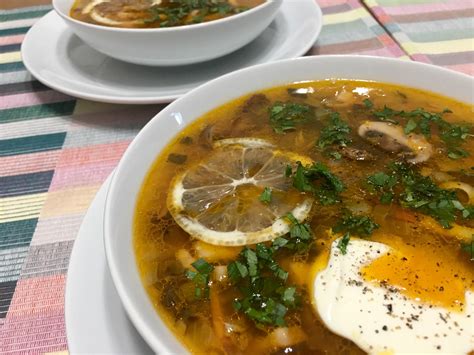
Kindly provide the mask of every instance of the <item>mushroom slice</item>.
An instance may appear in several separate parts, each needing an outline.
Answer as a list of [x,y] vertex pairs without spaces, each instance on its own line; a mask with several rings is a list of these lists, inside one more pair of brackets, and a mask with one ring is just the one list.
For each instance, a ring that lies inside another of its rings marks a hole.
[[420,163],[428,160],[433,153],[433,149],[431,145],[423,136],[416,134],[405,135],[402,128],[386,122],[380,122],[366,121],[358,128],[358,134],[363,138],[387,151],[394,152],[394,153],[406,151],[410,152],[414,156],[406,160],[411,163]]

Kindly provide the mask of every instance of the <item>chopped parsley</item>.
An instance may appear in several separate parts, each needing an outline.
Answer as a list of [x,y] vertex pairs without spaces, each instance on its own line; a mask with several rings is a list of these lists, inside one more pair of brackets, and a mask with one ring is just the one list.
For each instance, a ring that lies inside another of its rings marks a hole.
[[226,16],[239,13],[248,10],[248,7],[231,5],[228,0],[170,0],[168,6],[165,6],[161,4],[153,6],[149,9],[150,17],[143,22],[148,23],[158,22],[159,27],[170,27],[189,24],[199,23],[205,21],[207,16],[216,16],[214,15]]
[[259,197],[259,200],[264,203],[270,203],[272,198],[272,189],[268,187],[265,187],[263,191]]
[[355,215],[347,211],[343,216],[338,222],[332,229],[336,233],[344,232],[361,237],[368,237],[372,234],[374,230],[379,228],[379,225],[372,220],[369,216],[361,215]]
[[214,268],[213,266],[201,258],[192,263],[192,265],[196,271],[190,270],[186,270],[185,274],[188,279],[192,280],[195,284],[195,297],[199,299],[200,298],[209,298],[209,285],[210,275]]
[[381,193],[380,202],[383,204],[387,204],[393,201],[394,196],[393,187],[398,183],[397,176],[389,175],[383,172],[379,172],[372,175],[367,178],[367,182],[371,188],[372,191],[376,191]]
[[413,119],[409,119],[404,129],[404,133],[407,135],[411,133],[416,129],[418,125],[417,124]]
[[338,248],[344,256],[347,252],[347,247],[350,240],[350,233],[348,232],[346,233],[345,233],[343,237],[339,239],[337,246]]
[[345,255],[347,251],[347,246],[349,242],[351,235],[362,237],[368,237],[372,234],[374,230],[379,228],[379,225],[373,221],[370,217],[363,215],[355,215],[347,211],[346,211],[342,217],[332,229],[333,232],[338,233],[345,233],[343,237],[338,242],[337,246],[343,255]]
[[372,101],[369,99],[367,98],[363,100],[364,106],[369,109],[373,107],[374,105]]
[[295,188],[302,192],[312,193],[316,197],[322,205],[330,205],[341,201],[339,194],[345,190],[345,186],[341,180],[329,170],[329,168],[321,162],[313,163],[313,165],[304,167],[299,161],[297,164],[296,171],[292,173],[293,185]]
[[441,130],[440,137],[445,143],[447,147],[448,151],[448,157],[455,160],[469,156],[469,153],[460,147],[465,141],[468,137],[472,137],[471,131],[471,127],[467,125],[448,124],[448,126]]
[[474,235],[472,235],[472,239],[470,243],[462,243],[461,246],[461,250],[469,255],[470,255],[470,260],[473,261],[474,261]]
[[315,114],[314,107],[305,104],[290,102],[286,102],[277,101],[269,108],[268,112],[271,126],[276,133],[284,133],[289,130],[294,130],[297,124],[303,123],[313,118]]
[[291,250],[297,253],[307,251],[313,240],[313,235],[308,224],[300,222],[289,212],[285,217],[290,223],[290,231],[286,236],[275,238],[270,246],[260,242],[254,249],[246,247],[240,252],[238,260],[231,262],[227,267],[229,278],[243,296],[234,300],[234,308],[242,312],[255,322],[256,326],[261,328],[265,325],[282,326],[286,325],[285,317],[289,309],[295,309],[300,304],[300,296],[295,287],[287,285],[288,272],[283,269],[275,259],[276,253],[283,248]]
[[247,247],[244,248],[239,255],[239,259],[229,264],[227,268],[230,279],[240,292],[243,297],[234,299],[234,307],[237,311],[241,311],[254,321],[257,326],[261,328],[266,325],[281,326],[286,326],[285,317],[289,309],[294,309],[300,304],[300,296],[297,292],[295,286],[287,286],[288,273],[280,267],[274,259],[275,248],[261,243],[256,245],[255,250]]
[[442,189],[435,184],[429,176],[423,176],[412,167],[406,164],[400,163],[396,163],[391,165],[393,172],[398,175],[403,188],[399,197],[400,203],[402,206],[411,208],[433,217],[445,228],[449,228],[457,218],[459,212],[466,218],[470,217],[471,212],[463,206],[458,199],[455,191]]
[[446,109],[439,113],[428,112],[422,108],[418,108],[411,111],[397,111],[386,106],[381,110],[373,111],[374,116],[380,120],[390,122],[396,124],[400,123],[393,118],[397,117],[406,120],[404,127],[404,134],[417,133],[421,133],[427,138],[431,138],[433,127],[437,130],[441,139],[444,143],[446,147],[448,157],[452,159],[459,159],[469,156],[469,153],[460,147],[468,137],[472,137],[471,130],[471,126],[467,124],[462,124],[450,123],[443,118],[443,114],[452,113],[452,110]]
[[322,128],[320,136],[316,144],[320,149],[324,149],[329,146],[334,145],[338,145],[344,147],[351,143],[352,141],[349,136],[351,129],[345,121],[341,119],[339,113],[334,112],[330,115],[328,124]]
[[309,224],[305,223],[301,223],[290,213],[284,216],[290,223],[290,231],[288,235],[283,237],[279,237],[273,240],[272,247],[275,251],[281,248],[285,248],[299,253],[307,251],[313,241],[313,235],[310,228]]
[[304,224],[299,222],[298,221],[293,215],[292,213],[288,213],[285,217],[289,220],[291,224],[290,231],[290,236],[292,239],[307,240],[311,238],[312,237],[310,228],[308,224]]
[[389,122],[397,125],[400,123],[392,118],[395,116],[398,111],[396,111],[386,106],[381,110],[373,112],[374,116],[378,118],[379,120]]
[[332,151],[327,154],[333,159],[336,160],[340,160],[342,158],[342,154],[336,151]]
[[462,216],[464,218],[474,218],[474,206],[464,206],[458,199],[455,191],[443,189],[437,186],[429,176],[424,176],[419,173],[414,166],[399,162],[390,164],[387,173],[381,172],[372,175],[367,178],[367,183],[372,186],[372,190],[381,193],[381,203],[388,203],[396,199],[400,205],[414,210],[430,216],[437,220],[444,228],[450,228],[453,223]]

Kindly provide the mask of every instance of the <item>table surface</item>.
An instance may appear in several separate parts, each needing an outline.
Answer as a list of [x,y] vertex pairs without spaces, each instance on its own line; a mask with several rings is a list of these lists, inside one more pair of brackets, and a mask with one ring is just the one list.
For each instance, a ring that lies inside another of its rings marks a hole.
[[[26,32],[42,16],[51,10],[50,0],[0,0],[0,354],[67,352],[64,318],[64,293],[69,257],[82,219],[97,190],[118,162],[125,149],[143,125],[161,109],[163,105],[128,106],[97,103],[76,99],[55,91],[41,84],[27,72],[21,61],[20,46]],[[474,0],[317,0],[324,13],[324,25],[321,35],[307,55],[355,53],[414,60],[442,66],[471,75],[474,75]]]

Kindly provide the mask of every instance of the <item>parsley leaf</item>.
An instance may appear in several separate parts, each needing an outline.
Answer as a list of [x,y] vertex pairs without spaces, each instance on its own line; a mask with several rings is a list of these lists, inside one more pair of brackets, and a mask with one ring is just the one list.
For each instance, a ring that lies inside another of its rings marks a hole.
[[311,193],[318,198],[320,203],[323,205],[328,205],[340,202],[340,193],[345,190],[345,186],[341,180],[329,170],[327,166],[319,162],[312,164],[314,165],[304,167],[300,162],[297,162],[296,170],[293,175],[293,186],[300,191]]
[[288,238],[280,237],[273,240],[272,247],[275,251],[282,248],[293,250],[297,253],[299,253],[307,251],[313,241],[313,235],[309,224],[305,223],[300,223],[290,212],[284,217],[291,223]]
[[459,159],[468,156],[468,152],[459,147],[465,142],[468,137],[472,137],[471,130],[471,126],[467,124],[457,124],[446,121],[442,116],[447,113],[453,113],[448,108],[439,113],[429,112],[422,108],[418,108],[411,111],[397,111],[386,106],[381,110],[372,112],[379,120],[391,122],[398,125],[400,123],[393,118],[397,117],[408,120],[404,128],[404,133],[409,134],[413,132],[418,132],[422,134],[427,138],[431,138],[433,127],[438,130],[439,136],[446,146],[449,158],[454,159]]
[[332,159],[336,160],[340,160],[342,158],[342,154],[336,151],[332,151],[328,154]]
[[404,163],[393,163],[390,167],[393,172],[397,174],[402,185],[403,189],[398,198],[401,205],[407,207],[417,210],[434,218],[445,228],[449,228],[451,224],[455,221],[457,212],[464,209],[462,205],[458,200],[455,192],[450,190],[441,189],[432,181],[430,177],[421,175],[412,167]]
[[285,102],[277,101],[270,107],[268,111],[269,115],[270,123],[272,127],[276,133],[284,133],[289,130],[294,130],[297,124],[303,123],[313,118],[315,113],[314,111],[314,107],[305,104],[290,102]]
[[322,128],[320,136],[316,144],[319,148],[324,149],[328,146],[334,145],[336,144],[340,146],[345,147],[353,141],[348,136],[352,130],[347,123],[341,119],[339,113],[333,112],[330,116],[328,124]]
[[258,266],[258,261],[257,256],[255,251],[249,248],[244,248],[241,253],[242,257],[245,259],[248,270],[249,276],[253,277],[257,276]]
[[462,243],[461,246],[461,250],[464,252],[469,254],[470,256],[470,260],[473,261],[474,261],[474,235],[472,235],[472,241],[469,243]]
[[379,120],[389,122],[398,125],[399,123],[398,121],[393,119],[394,115],[395,117],[398,111],[396,111],[386,106],[382,109],[383,110],[373,112],[374,116],[378,118]]
[[272,189],[268,187],[265,187],[263,191],[259,197],[259,200],[264,203],[270,203],[272,198]]
[[296,303],[296,288],[294,287],[288,287],[283,291],[282,296],[282,301],[287,305],[291,305]]
[[157,22],[160,27],[169,27],[195,23],[199,23],[205,20],[206,16],[215,15],[225,15],[236,14],[248,10],[249,8],[245,6],[233,6],[226,0],[170,0],[167,6],[162,4],[152,6],[149,11],[149,17],[143,22],[146,24]]
[[227,267],[228,274],[230,278],[233,282],[237,282],[238,280],[247,276],[248,274],[248,269],[244,264],[237,260],[229,264]]
[[395,199],[402,207],[409,208],[430,216],[437,220],[444,228],[450,228],[452,223],[461,217],[466,218],[474,218],[474,206],[464,206],[458,199],[455,191],[443,189],[437,186],[429,176],[424,176],[419,173],[414,166],[398,162],[389,165],[388,173],[379,172],[367,178],[367,182],[371,189],[381,193],[381,203],[388,203]]
[[369,109],[373,107],[374,105],[372,101],[369,99],[367,98],[363,100],[363,102],[366,108],[370,108]]
[[339,239],[339,241],[337,245],[338,248],[344,256],[347,252],[347,248],[350,238],[350,233],[348,232],[346,233],[345,233],[343,237]]
[[210,275],[214,268],[213,266],[201,258],[192,263],[192,265],[196,271],[186,270],[185,274],[188,279],[192,280],[195,284],[195,297],[199,299],[200,298],[209,298],[209,283]]
[[372,175],[367,178],[367,182],[371,188],[372,191],[376,191],[381,193],[380,201],[383,205],[392,202],[394,195],[393,188],[398,181],[396,176],[392,175],[388,175],[382,172],[377,173]]
[[448,157],[454,160],[460,159],[469,156],[469,153],[463,149],[461,148],[454,148],[450,147],[452,148],[448,148]]
[[448,157],[452,159],[460,159],[469,156],[470,153],[459,147],[464,143],[468,137],[472,137],[471,131],[471,127],[467,125],[462,125],[447,123],[442,125],[440,136],[446,145],[448,152]]
[[374,230],[379,228],[379,225],[373,221],[370,217],[363,215],[354,215],[351,213],[346,211],[346,212],[336,225],[332,230],[337,233],[342,232],[350,233],[350,234],[362,237],[368,237],[372,234]]
[[351,235],[355,235],[361,237],[368,237],[372,234],[374,230],[379,228],[379,225],[373,221],[370,217],[363,215],[355,215],[349,212],[350,211],[345,211],[344,215],[339,220],[335,226],[332,229],[333,232],[338,233],[342,232],[345,233],[342,238],[339,239],[337,246],[343,255],[345,255],[347,251],[347,248]]
[[410,119],[407,123],[404,129],[404,133],[408,135],[416,129],[418,125],[413,119]]
[[[300,303],[300,297],[295,287],[286,285],[288,274],[285,270],[283,270],[274,258],[274,254],[277,250],[272,246],[266,246],[263,242],[256,245],[255,250],[245,247],[239,255],[239,259],[229,264],[227,268],[229,276],[232,281],[241,293],[242,297],[234,300],[234,308],[238,311],[242,312],[255,322],[256,326],[261,328],[266,325],[281,326],[286,326],[285,317],[289,309],[296,308]],[[277,244],[282,245],[281,240]]]

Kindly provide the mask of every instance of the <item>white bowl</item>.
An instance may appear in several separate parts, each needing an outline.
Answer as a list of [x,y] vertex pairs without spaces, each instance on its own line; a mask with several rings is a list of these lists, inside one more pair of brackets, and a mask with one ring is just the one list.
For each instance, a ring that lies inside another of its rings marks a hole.
[[399,84],[431,91],[445,95],[464,102],[473,103],[472,89],[474,85],[474,79],[466,75],[431,65],[385,58],[361,56],[320,56],[302,58],[265,64],[244,69],[231,73],[207,83],[190,92],[165,108],[146,125],[130,145],[116,169],[111,185],[105,211],[105,239],[106,255],[113,280],[126,310],[135,326],[154,351],[162,353],[183,353],[184,349],[167,328],[156,312],[143,287],[138,273],[132,245],[132,225],[137,196],[141,185],[150,167],[162,150],[175,135],[190,123],[212,109],[242,95],[267,88],[294,82],[334,78],[371,80]]
[[94,49],[111,57],[134,64],[164,66],[183,65],[206,61],[228,54],[244,46],[261,34],[274,18],[283,0],[270,0],[256,7],[244,12],[218,20],[202,23],[177,27],[136,29],[132,28],[118,28],[96,25],[76,20],[70,17],[69,12],[75,0],[53,0],[53,7],[77,36]]

